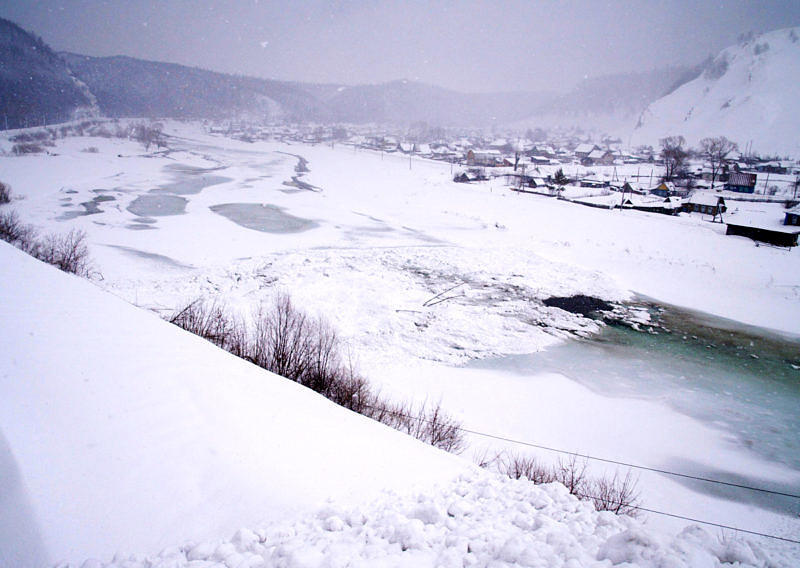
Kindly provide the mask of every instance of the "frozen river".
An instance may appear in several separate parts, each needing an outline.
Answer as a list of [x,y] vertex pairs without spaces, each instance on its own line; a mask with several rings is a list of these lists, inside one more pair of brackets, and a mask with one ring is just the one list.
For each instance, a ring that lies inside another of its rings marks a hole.
[[[753,452],[766,461],[781,464],[800,472],[800,341],[719,318],[672,307],[654,311],[660,328],[642,331],[619,325],[608,326],[596,338],[568,342],[535,354],[511,356],[475,363],[470,367],[501,369],[524,375],[557,372],[602,395],[646,400],[662,404],[725,432],[731,442],[746,452]],[[762,487],[800,495],[800,487],[777,486],[760,480],[757,471],[734,472],[721,467],[717,470],[690,460],[674,460],[656,467],[747,485]],[[797,500],[737,490],[692,481],[687,483],[695,489],[729,499],[751,502],[760,506],[790,512],[800,507]]]

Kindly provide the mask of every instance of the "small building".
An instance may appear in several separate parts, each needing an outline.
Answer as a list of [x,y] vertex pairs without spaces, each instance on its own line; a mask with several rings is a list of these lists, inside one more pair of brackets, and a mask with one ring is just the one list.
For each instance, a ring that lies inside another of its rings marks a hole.
[[471,166],[494,167],[503,165],[503,156],[499,151],[493,150],[475,151],[470,149],[467,153],[466,158],[467,164]]
[[613,152],[607,150],[595,149],[585,157],[581,159],[581,164],[586,165],[613,165],[615,157]]
[[594,178],[584,178],[579,180],[579,187],[592,188],[603,188],[607,187],[611,184],[607,181]]
[[674,184],[671,182],[662,182],[657,186],[649,190],[648,193],[662,197],[666,198],[674,195],[677,193]]
[[798,235],[800,235],[800,226],[788,226],[783,224],[778,220],[768,219],[738,218],[733,221],[728,221],[726,234],[742,236],[761,242],[783,247],[792,247],[798,245]]
[[613,187],[610,189],[618,191],[622,193],[627,193],[633,195],[644,195],[648,192],[633,184],[627,181],[625,181],[621,187]]
[[720,195],[714,193],[700,192],[696,192],[683,203],[683,211],[690,213],[695,212],[711,215],[715,217],[724,213],[727,209],[724,198]]
[[742,193],[754,193],[758,174],[741,172],[733,172],[729,174],[728,180],[724,185],[725,190]]
[[599,149],[596,145],[592,144],[588,144],[584,143],[577,146],[574,151],[574,154],[577,159],[581,160],[588,157],[590,153],[594,151]]
[[785,212],[784,225],[791,226],[800,226],[800,205],[796,205]]

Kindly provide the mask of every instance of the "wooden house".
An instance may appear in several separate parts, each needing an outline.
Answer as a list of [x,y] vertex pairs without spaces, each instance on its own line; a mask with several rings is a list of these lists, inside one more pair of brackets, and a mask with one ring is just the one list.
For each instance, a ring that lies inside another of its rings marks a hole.
[[666,198],[676,194],[676,190],[674,184],[671,182],[662,182],[657,186],[649,190],[648,193],[662,197]]
[[590,144],[580,144],[575,148],[574,153],[575,157],[579,160],[586,158],[594,151],[599,149],[596,145]]
[[695,212],[711,215],[715,217],[724,213],[727,209],[724,198],[720,195],[714,193],[700,192],[695,192],[691,197],[684,202],[683,207],[683,211],[690,213]]
[[503,165],[502,155],[499,151],[493,150],[477,151],[470,149],[467,153],[466,158],[467,164],[471,166],[494,167]]
[[733,172],[729,174],[728,180],[724,185],[725,190],[742,193],[754,193],[757,178],[757,174],[741,172]]
[[788,210],[787,210],[785,214],[784,225],[791,226],[800,226],[800,205],[796,205]]
[[776,220],[764,219],[753,219],[745,218],[727,222],[726,235],[735,235],[747,237],[753,240],[783,247],[792,247],[798,245],[798,235],[800,235],[800,227],[796,226],[787,226]]

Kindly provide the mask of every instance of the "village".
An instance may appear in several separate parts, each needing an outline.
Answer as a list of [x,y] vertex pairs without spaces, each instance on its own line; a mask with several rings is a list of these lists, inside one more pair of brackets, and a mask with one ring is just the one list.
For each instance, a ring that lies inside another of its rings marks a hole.
[[[646,145],[627,149],[620,139],[602,135],[596,144],[588,133],[573,129],[557,132],[529,129],[523,134],[510,132],[489,136],[480,131],[451,130],[419,123],[406,129],[358,125],[278,125],[253,127],[244,124],[228,123],[224,125],[206,125],[209,133],[224,135],[244,141],[267,140],[313,145],[322,144],[351,146],[354,150],[408,157],[411,168],[413,159],[444,161],[450,164],[454,182],[488,184],[499,182],[519,193],[565,200],[579,205],[609,209],[624,209],[669,215],[696,214],[711,222],[725,223],[727,234],[747,237],[756,242],[782,247],[797,247],[800,233],[800,201],[797,196],[800,185],[800,162],[787,157],[761,156],[749,148],[741,152],[736,144],[730,143],[726,152],[709,161],[701,150],[688,147],[681,137],[670,141],[679,144],[680,161],[665,168],[664,149]],[[749,204],[779,204],[784,209],[779,213],[743,206],[744,211],[734,217],[725,215],[732,203]]]

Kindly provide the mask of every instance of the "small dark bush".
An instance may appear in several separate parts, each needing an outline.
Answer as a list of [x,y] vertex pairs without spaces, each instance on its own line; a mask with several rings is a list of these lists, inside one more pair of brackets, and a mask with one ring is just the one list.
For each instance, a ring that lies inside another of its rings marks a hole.
[[42,145],[35,143],[15,143],[12,148],[12,152],[16,155],[22,155],[36,153],[40,153],[44,151]]
[[10,186],[0,181],[0,205],[6,204],[11,201],[11,194],[12,194]]
[[49,139],[51,136],[49,132],[45,130],[38,130],[40,131],[25,132],[15,135],[9,139],[13,142],[25,143],[36,142],[42,142]]

